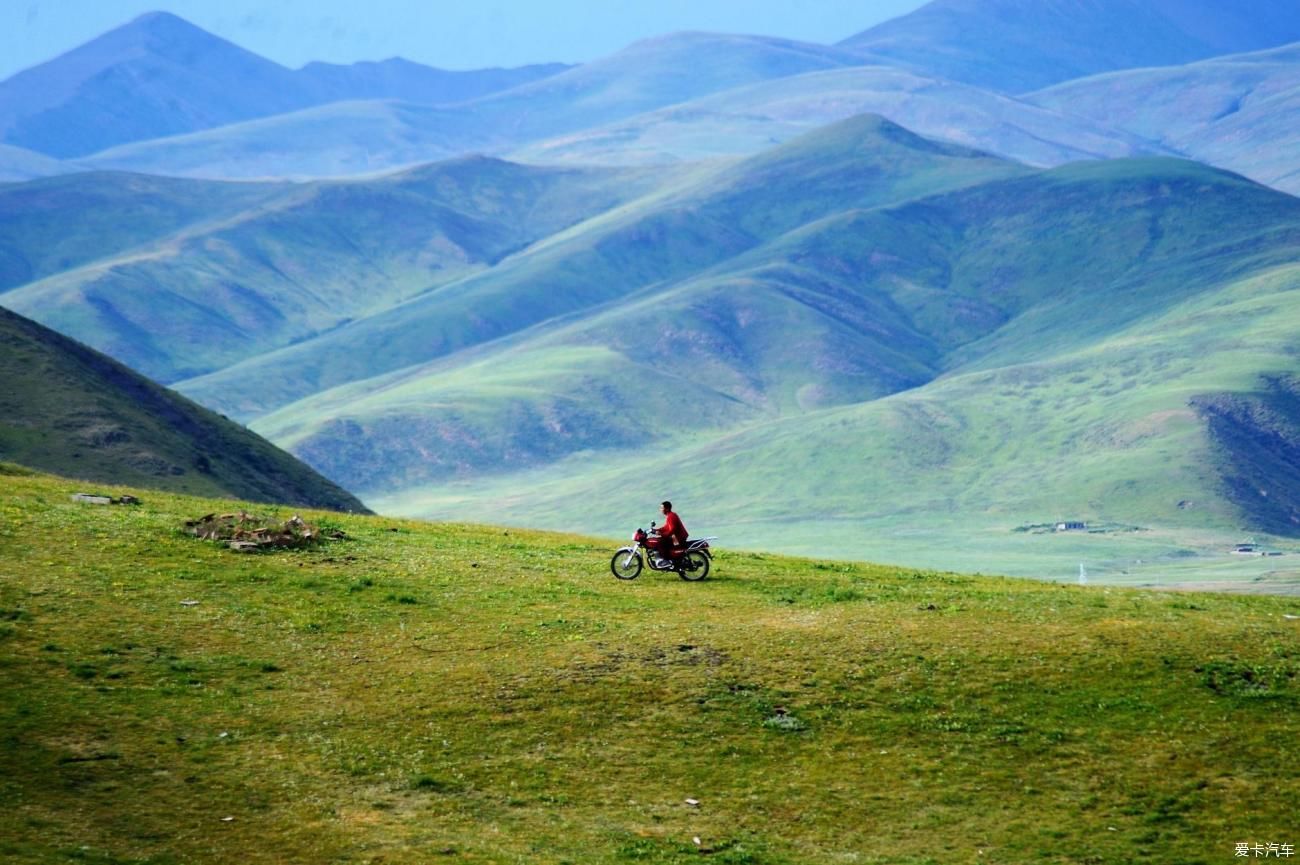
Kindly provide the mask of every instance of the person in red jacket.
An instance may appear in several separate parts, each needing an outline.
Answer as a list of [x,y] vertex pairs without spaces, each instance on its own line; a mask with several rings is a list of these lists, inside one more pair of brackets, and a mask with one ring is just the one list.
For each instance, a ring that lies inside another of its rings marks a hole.
[[661,505],[661,510],[665,517],[663,525],[654,529],[660,537],[660,542],[658,550],[661,557],[669,559],[676,558],[688,537],[688,532],[678,516],[672,509],[672,503],[664,500]]

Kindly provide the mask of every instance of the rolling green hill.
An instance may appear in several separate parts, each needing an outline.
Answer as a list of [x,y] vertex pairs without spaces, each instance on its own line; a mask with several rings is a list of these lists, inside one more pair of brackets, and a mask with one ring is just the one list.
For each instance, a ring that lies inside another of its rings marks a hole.
[[[654,194],[570,228],[482,273],[315,339],[180,386],[187,394],[240,418],[251,418],[326,389],[452,355],[557,319],[575,318],[693,277],[798,226],[845,209],[883,205],[931,192],[1024,172],[1021,166],[964,148],[928,141],[877,117],[865,116],[835,124],[748,160],[687,174]],[[298,377],[288,380],[273,371],[284,367],[298,370]],[[236,380],[261,383],[255,388],[231,387]]]
[[188,229],[217,224],[241,212],[262,206],[290,189],[286,185],[197,183],[143,175],[98,172],[48,178],[31,182],[0,185],[0,292],[102,260],[129,256]]
[[249,431],[141,377],[116,361],[6,310],[0,308],[0,376],[6,384],[0,395],[0,459],[90,482],[123,484],[211,496],[226,496],[320,508],[367,512],[356,498],[289,455]]
[[711,579],[693,585],[651,574],[625,584],[608,575],[609,544],[577,536],[308,513],[344,529],[349,538],[315,551],[249,556],[186,537],[175,529],[190,516],[242,505],[149,492],[141,508],[88,508],[67,502],[74,485],[56,478],[5,477],[0,536],[6,579],[0,582],[0,856],[11,862],[323,862],[382,857],[386,863],[481,862],[815,865],[844,862],[1210,862],[1231,859],[1237,843],[1287,843],[1299,789],[1293,772],[1300,726],[1295,599],[1074,587],[817,560],[798,560],[719,549]]
[[1296,119],[1300,104],[1300,44],[1277,49],[1230,56],[1179,66],[1126,71],[1072,81],[1025,97],[1036,104],[1062,110],[1139,135],[1197,159],[1232,170],[1294,194],[1300,191],[1300,126]]
[[825,125],[864,113],[878,114],[923,136],[950,141],[1026,163],[1047,166],[1080,159],[1124,157],[1159,150],[1148,141],[1072,115],[1068,110],[1046,110],[1016,98],[891,67],[861,66],[812,72],[747,85],[602,126],[572,132],[517,149],[509,157],[520,161],[626,165],[754,154]]
[[[6,306],[97,348],[166,383],[211,371],[331,329],[487,267],[532,242],[652,188],[659,175],[637,170],[530,168],[482,158],[465,158],[371,180],[272,187],[273,197],[260,185],[153,179],[126,175],[91,174],[0,188],[0,197],[16,214],[0,228],[0,242],[11,284],[36,278],[0,296]],[[60,229],[77,212],[83,229]],[[187,210],[211,201],[200,217]]]

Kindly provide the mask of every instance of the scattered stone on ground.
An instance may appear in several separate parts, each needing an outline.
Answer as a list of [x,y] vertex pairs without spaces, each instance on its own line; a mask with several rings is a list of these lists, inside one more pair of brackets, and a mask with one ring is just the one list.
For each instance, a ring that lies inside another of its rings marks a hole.
[[75,502],[82,503],[100,505],[109,505],[113,504],[128,505],[136,505],[140,504],[140,500],[136,496],[126,495],[116,498],[100,494],[88,493],[76,493],[71,496],[71,500]]
[[185,523],[187,531],[200,539],[226,542],[231,549],[240,552],[253,552],[270,549],[299,549],[315,545],[327,539],[341,540],[347,536],[338,529],[327,533],[296,515],[282,523],[240,512],[233,514],[209,514]]

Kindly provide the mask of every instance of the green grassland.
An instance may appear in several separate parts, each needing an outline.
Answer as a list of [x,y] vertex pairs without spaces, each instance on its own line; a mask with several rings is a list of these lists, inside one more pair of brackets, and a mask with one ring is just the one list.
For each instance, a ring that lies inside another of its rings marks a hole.
[[196,226],[216,224],[242,211],[260,206],[288,191],[283,184],[202,183],[166,178],[108,172],[80,173],[74,176],[51,177],[31,182],[0,185],[0,213],[4,214],[0,236],[0,292],[105,258],[124,255]]
[[247,556],[181,534],[182,520],[240,504],[143,492],[140,507],[92,507],[69,502],[75,483],[8,469],[0,481],[0,856],[14,863],[330,862],[669,863],[707,859],[725,863],[1226,862],[1239,842],[1289,842],[1295,815],[1300,655],[1294,599],[1087,588],[822,560],[801,560],[719,549],[711,579],[694,585],[653,573],[626,584],[608,575],[609,545],[585,537],[306,512],[349,536],[318,550]]

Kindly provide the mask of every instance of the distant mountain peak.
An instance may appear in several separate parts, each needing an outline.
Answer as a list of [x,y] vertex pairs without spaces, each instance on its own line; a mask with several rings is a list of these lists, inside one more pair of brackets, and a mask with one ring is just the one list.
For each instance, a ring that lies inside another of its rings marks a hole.
[[0,141],[60,159],[83,157],[125,144],[177,136],[353,99],[399,99],[426,104],[462,102],[552,75],[567,67],[534,66],[516,70],[447,72],[397,58],[375,63],[346,65],[312,64],[297,72],[251,52],[167,11],[150,11],[54,59],[0,82]]
[[195,46],[213,46],[228,51],[255,56],[230,42],[172,13],[156,11],[143,14],[122,25],[107,32],[69,53],[82,52],[95,54],[104,68],[131,58],[114,54],[129,46],[141,46],[147,48],[149,52],[165,56],[175,55],[179,52],[192,52]]
[[166,11],[152,11],[141,14],[122,27],[127,28],[137,27],[146,28],[164,28],[169,27],[186,28],[203,33],[207,33],[185,19]]

